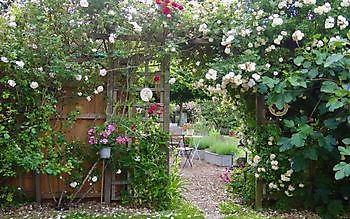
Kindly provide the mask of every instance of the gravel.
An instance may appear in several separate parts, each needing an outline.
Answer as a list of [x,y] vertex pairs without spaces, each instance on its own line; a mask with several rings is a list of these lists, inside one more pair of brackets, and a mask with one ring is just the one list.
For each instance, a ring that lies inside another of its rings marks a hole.
[[224,216],[220,214],[218,206],[220,202],[227,200],[231,200],[231,197],[227,194],[226,190],[226,186],[224,182],[220,179],[221,174],[225,171],[225,167],[218,167],[199,160],[193,160],[193,168],[188,165],[185,167],[181,167],[180,173],[182,178],[184,182],[184,190],[181,195],[187,200],[192,202],[196,206],[202,210],[207,218],[221,218]]

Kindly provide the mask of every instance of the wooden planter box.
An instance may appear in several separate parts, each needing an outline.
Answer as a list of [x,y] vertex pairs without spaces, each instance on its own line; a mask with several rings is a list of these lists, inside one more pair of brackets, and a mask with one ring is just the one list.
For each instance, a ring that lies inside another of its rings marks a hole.
[[207,151],[205,151],[204,158],[205,161],[209,163],[214,164],[218,166],[227,167],[231,167],[233,164],[233,155],[220,155]]

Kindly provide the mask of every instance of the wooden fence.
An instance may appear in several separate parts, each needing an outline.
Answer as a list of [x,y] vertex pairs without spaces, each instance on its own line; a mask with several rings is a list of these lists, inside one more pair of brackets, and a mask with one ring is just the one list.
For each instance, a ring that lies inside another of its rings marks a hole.
[[[67,97],[63,99],[56,107],[58,114],[58,116],[52,119],[52,127],[56,129],[61,129],[64,121],[68,118],[68,114],[73,110],[78,110],[80,113],[76,119],[77,119],[71,126],[67,128],[66,137],[70,140],[79,140],[86,143],[87,135],[87,130],[91,127],[104,123],[106,119],[106,97],[102,94],[98,95],[95,95],[90,102],[83,98],[75,99]],[[72,188],[69,187],[64,180],[58,177],[50,176],[42,174],[38,174],[33,172],[25,172],[18,170],[16,177],[5,180],[5,184],[11,186],[16,187],[24,192],[25,195],[35,198],[35,200],[39,202],[51,199],[59,199],[63,191],[73,192]],[[88,192],[84,198],[97,198],[101,196],[101,180],[98,180],[92,187],[92,189]],[[77,198],[80,198],[88,188],[87,184],[77,196]],[[98,167],[101,171],[101,166],[99,163]],[[94,161],[92,161],[89,165],[93,165]]]

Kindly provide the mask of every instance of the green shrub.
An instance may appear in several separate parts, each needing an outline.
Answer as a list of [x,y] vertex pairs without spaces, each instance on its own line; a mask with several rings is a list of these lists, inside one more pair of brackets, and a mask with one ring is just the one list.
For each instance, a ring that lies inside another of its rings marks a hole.
[[214,153],[221,155],[224,155],[237,154],[238,150],[238,139],[229,137],[222,137],[224,138],[220,138],[217,140],[212,142],[212,143],[209,150]]

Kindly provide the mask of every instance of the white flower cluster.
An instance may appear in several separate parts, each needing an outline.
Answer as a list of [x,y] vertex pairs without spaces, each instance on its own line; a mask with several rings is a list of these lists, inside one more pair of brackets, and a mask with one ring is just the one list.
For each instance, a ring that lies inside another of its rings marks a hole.
[[283,24],[283,19],[279,17],[281,16],[277,15],[279,14],[275,14],[271,16],[270,19],[271,21],[272,19],[272,27],[275,27]]
[[[224,35],[222,40],[221,43],[222,46],[225,46],[225,48],[224,52],[227,54],[229,54],[231,52],[230,48],[233,40],[235,39],[236,31],[233,29],[229,31]],[[244,32],[243,34],[245,34]]]
[[115,43],[116,35],[117,34],[112,33],[108,36],[110,37],[108,38],[110,43]]
[[316,0],[304,0],[304,4],[311,5],[315,5],[316,4]]
[[132,24],[135,32],[142,32],[142,27],[136,22],[130,22],[128,23]]
[[305,36],[304,33],[303,34],[300,30],[296,30],[292,35],[292,39],[297,42],[302,40],[304,37]]
[[216,84],[215,88],[214,86],[209,85],[207,89],[210,93],[215,94],[220,94],[225,95],[227,91],[226,89],[222,89],[222,88],[220,84]]
[[171,85],[175,84],[176,80],[176,78],[170,78],[169,81],[170,86]]
[[343,7],[350,7],[350,0],[342,0],[341,5]]
[[94,94],[98,94],[102,92],[103,92],[104,88],[101,84],[100,86],[99,86],[94,90]]
[[204,34],[202,35],[207,35],[210,31],[210,29],[209,29],[207,24],[205,23],[204,23],[200,25],[198,30]]
[[231,83],[233,83],[234,87],[238,87],[239,86],[243,83],[242,76],[243,75],[237,74],[236,76],[234,72],[230,72],[224,76],[222,80],[222,88],[226,88],[227,85]]
[[[342,30],[349,26],[349,21],[344,16],[340,15],[337,18],[337,26],[339,26],[341,30]],[[334,27],[335,25],[335,18],[331,17],[328,17],[325,21],[325,29],[330,29]]]
[[15,26],[16,28],[17,24],[15,20],[15,17],[11,15],[10,17],[9,15],[9,26],[14,28]]
[[331,11],[331,7],[330,3],[326,2],[324,5],[316,7],[314,10],[315,13],[320,15],[325,14]]
[[245,62],[247,63],[239,64],[238,67],[239,68],[242,70],[249,72],[254,72],[256,69],[256,63],[252,62]]
[[206,79],[210,80],[214,80],[214,82],[217,78],[217,71],[213,69],[209,69],[205,76],[206,78]]
[[290,178],[293,172],[293,170],[291,169],[286,172],[287,173],[281,174],[281,181],[288,182],[290,181]]
[[257,166],[260,161],[261,161],[261,157],[259,155],[255,155],[253,159],[252,167],[253,166]]

